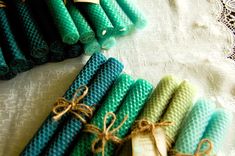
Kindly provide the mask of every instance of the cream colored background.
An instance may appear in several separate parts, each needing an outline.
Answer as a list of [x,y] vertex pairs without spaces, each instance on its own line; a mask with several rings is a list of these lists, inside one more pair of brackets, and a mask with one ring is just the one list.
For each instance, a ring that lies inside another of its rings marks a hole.
[[[141,7],[147,18],[149,23],[147,28],[132,35],[124,38],[118,39],[118,45],[110,50],[109,53],[105,52],[105,55],[109,57],[116,57],[125,64],[125,72],[132,75],[136,78],[140,77],[149,80],[156,86],[161,77],[167,74],[172,74],[181,79],[187,79],[196,85],[200,96],[210,97],[215,100],[217,104],[231,110],[235,111],[235,102],[234,98],[235,92],[235,66],[234,62],[226,58],[227,54],[232,46],[232,42],[231,33],[220,23],[216,19],[220,10],[215,0],[137,0],[137,5]],[[83,57],[67,60],[60,63],[51,63],[37,67],[27,72],[20,74],[13,80],[0,82],[0,156],[11,156],[18,155],[49,113],[53,103],[59,96],[62,96],[77,74],[86,62],[89,57],[81,56]],[[235,146],[235,129],[225,144],[221,155],[231,156],[235,154],[235,149],[231,148]]]

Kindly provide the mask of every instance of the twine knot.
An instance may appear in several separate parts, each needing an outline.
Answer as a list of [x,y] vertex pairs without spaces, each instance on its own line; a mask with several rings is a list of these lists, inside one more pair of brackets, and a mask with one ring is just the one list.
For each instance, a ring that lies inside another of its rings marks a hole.
[[133,131],[131,133],[126,139],[130,139],[139,134],[150,134],[152,139],[154,143],[155,148],[159,155],[162,155],[160,151],[159,150],[157,142],[157,136],[155,135],[155,131],[153,131],[157,128],[166,127],[164,126],[169,126],[173,125],[173,123],[168,121],[164,121],[159,123],[154,123],[149,121],[145,119],[143,119],[136,121],[136,122],[133,127]]
[[0,8],[5,8],[6,7],[6,3],[4,1],[0,1]]
[[[211,156],[213,149],[213,143],[208,139],[202,139],[198,145],[196,150],[194,154],[186,154],[175,152],[173,153],[176,153],[175,156]],[[204,144],[208,144],[207,148],[204,149],[203,146]]]
[[[86,86],[80,86],[74,94],[72,99],[73,100],[69,101],[64,98],[59,98],[56,103],[55,103],[52,111],[55,115],[54,114],[53,119],[57,121],[58,120],[64,115],[69,112],[70,113],[72,113],[76,117],[81,120],[82,123],[86,123],[86,121],[84,118],[84,116],[90,118],[92,117],[93,113],[93,109],[85,104],[81,103],[80,103],[83,98],[87,95],[88,91],[88,87]],[[82,95],[81,93],[82,91]]]
[[[94,153],[98,153],[102,152],[102,156],[104,156],[105,146],[108,141],[111,141],[116,144],[120,144],[123,143],[123,140],[115,135],[115,134],[123,125],[127,119],[129,117],[125,116],[125,117],[119,125],[115,128],[113,128],[112,128],[114,124],[116,122],[116,118],[117,119],[115,114],[111,112],[108,112],[105,116],[103,122],[103,130],[94,125],[90,124],[85,125],[85,127],[84,131],[87,132],[92,133],[98,136],[97,137],[93,142],[92,145],[92,152]],[[109,116],[111,116],[111,120],[110,124],[106,126],[107,122]],[[111,131],[111,127],[112,129]]]

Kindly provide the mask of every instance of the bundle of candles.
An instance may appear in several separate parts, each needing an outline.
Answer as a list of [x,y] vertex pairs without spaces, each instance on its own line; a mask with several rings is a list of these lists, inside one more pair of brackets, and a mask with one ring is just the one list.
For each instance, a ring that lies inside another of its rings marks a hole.
[[101,49],[108,49],[116,44],[115,38],[130,34],[132,32],[137,28],[143,28],[146,24],[146,20],[140,12],[135,6],[131,0],[100,0],[99,4],[85,2],[76,3],[71,0],[64,1],[60,0],[1,0],[0,3],[0,79],[4,80],[13,78],[19,73],[31,69],[33,66],[45,63],[50,61],[55,62],[61,61],[67,58],[77,57],[83,53],[91,55],[96,52],[100,52]]
[[207,154],[212,155],[217,153],[221,144],[223,144],[226,135],[232,121],[232,114],[221,108],[216,108],[214,103],[207,99],[194,100],[196,92],[192,85],[186,81],[179,83],[173,76],[167,76],[162,79],[152,93],[153,88],[152,84],[143,79],[134,80],[130,75],[125,74],[121,74],[124,67],[121,62],[113,58],[106,59],[101,53],[93,54],[64,95],[55,102],[53,109],[40,128],[26,146],[21,155],[23,156],[54,155],[58,156],[67,155],[77,156],[100,155],[110,156],[118,153],[117,147],[125,145],[125,141],[132,141],[132,155],[139,156],[152,156],[159,155],[164,156],[168,154],[178,156]]

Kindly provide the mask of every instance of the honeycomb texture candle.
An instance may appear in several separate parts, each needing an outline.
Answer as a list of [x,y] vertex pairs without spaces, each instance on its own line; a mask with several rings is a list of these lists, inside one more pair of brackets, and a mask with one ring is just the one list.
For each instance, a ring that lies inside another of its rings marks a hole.
[[101,48],[107,50],[111,48],[116,45],[116,39],[113,37],[110,37],[106,38],[98,38],[98,42],[99,42]]
[[20,0],[13,0],[15,1],[10,1],[13,3],[16,16],[18,20],[18,21],[22,27],[28,46],[31,56],[35,58],[40,58],[45,56],[49,52],[48,47],[48,46],[41,33],[38,26],[34,20],[32,16],[31,11],[27,4],[23,2]]
[[63,42],[69,44],[74,44],[78,42],[80,36],[78,31],[67,9],[63,1],[64,0],[46,0],[48,7],[54,20],[55,25],[56,25],[61,37]]
[[45,39],[47,42],[49,47],[49,51],[51,58],[50,60],[53,61],[59,61],[63,60],[62,56],[63,56],[65,45],[62,41],[58,33],[58,31],[54,23],[53,24],[53,19],[49,11],[45,1],[41,0],[31,0],[25,2],[28,3],[32,11],[33,16],[36,22],[39,26]]
[[79,3],[78,6],[79,10],[82,10],[92,27],[98,37],[102,38],[104,37],[108,37],[113,34],[114,28],[111,22],[106,14],[102,8],[99,4],[85,3]]
[[65,49],[65,54],[64,55],[68,58],[74,58],[79,56],[83,53],[83,49],[81,43],[78,42],[78,43],[71,45],[67,45]]
[[174,149],[176,151],[180,153],[190,154],[194,154],[202,137],[204,132],[205,132],[207,126],[215,109],[215,104],[208,100],[207,100],[202,99],[197,101],[193,108],[187,117],[180,131],[175,144]]
[[1,47],[0,48],[0,74],[1,76],[6,74],[9,70],[8,66],[5,61],[5,59],[3,55]]
[[[60,123],[64,123],[63,122],[67,117],[65,116],[61,119],[57,121],[52,120],[53,114],[51,113],[44,122],[40,128],[34,136],[30,141],[21,154],[23,156],[37,156],[42,154],[44,149],[48,146],[48,144],[51,139],[53,135],[60,126]],[[64,95],[64,99],[71,100],[74,94],[78,88],[82,85],[88,85],[88,84],[94,76],[97,71],[101,66],[101,65],[105,63],[106,59],[102,54],[94,54],[88,61],[86,64],[75,79],[71,86],[69,88]]]
[[26,59],[17,42],[11,28],[10,24],[8,20],[7,14],[5,8],[0,8],[0,40],[2,48],[2,51],[5,58],[5,60],[10,67],[11,65],[11,69],[16,72],[20,72],[24,67],[27,63],[27,59]]
[[94,32],[84,17],[76,7],[76,6],[69,1],[68,1],[66,5],[66,7],[67,7],[70,14],[75,24],[80,35],[80,42],[84,44],[88,43],[95,39],[95,34]]
[[[95,77],[90,85],[88,85],[89,89],[88,93],[85,97],[83,101],[86,105],[91,106],[95,108],[97,108],[100,101],[105,94],[123,70],[123,66],[120,62],[113,58],[110,58],[98,71]],[[83,125],[83,123],[78,119],[72,116],[70,116],[70,117],[63,126],[64,127],[60,127],[60,130],[53,141],[50,145],[46,154],[46,155],[51,156],[60,156],[64,155],[67,151],[69,147],[79,133]]]
[[171,147],[171,145],[175,140],[175,138],[181,125],[182,121],[186,115],[191,106],[192,106],[195,92],[194,88],[187,81],[183,81],[180,85],[175,92],[174,96],[171,101],[166,111],[163,116],[162,121],[168,121],[174,123],[172,124],[174,125],[170,126],[163,127],[165,131],[168,141],[168,147]]
[[[117,80],[112,88],[109,92],[101,106],[97,112],[92,119],[90,123],[96,126],[101,129],[103,126],[103,122],[105,114],[109,112],[115,112],[121,104],[122,101],[132,85],[133,85],[134,81],[131,77],[125,74],[122,74]],[[92,134],[83,132],[80,138],[76,141],[77,143],[71,155],[74,156],[88,155],[89,154],[91,150],[91,145],[94,138],[95,140],[95,136]]]
[[161,79],[161,80],[154,91],[149,100],[146,104],[142,112],[141,113],[139,118],[141,119],[145,119],[149,121],[154,123],[160,120],[160,118],[163,114],[166,109],[178,86],[178,84],[176,80],[171,76],[167,76]]
[[[205,132],[202,139],[209,139],[213,144],[213,152],[210,154],[217,154],[217,153],[220,149],[222,144],[223,146],[225,139],[225,138],[232,123],[232,119],[233,117],[232,113],[222,109],[217,109],[215,113],[212,116],[211,120],[210,120]],[[203,149],[207,148],[208,145],[204,145],[203,148]]]
[[[127,135],[131,128],[133,124],[144,105],[150,95],[152,91],[152,86],[149,82],[142,79],[138,79],[127,95],[119,109],[115,114],[116,114],[117,118],[113,126],[114,127],[118,127],[123,120],[125,116],[129,117],[127,119],[122,126],[115,134],[116,136],[120,138],[124,138]],[[105,146],[105,151],[104,155],[106,156],[110,156],[114,154],[116,149],[116,145],[111,142],[107,142]],[[98,153],[94,155],[101,155],[101,153]]]
[[112,23],[114,27],[114,34],[117,35],[124,35],[130,32],[134,27],[134,25],[121,8],[118,4],[116,0],[101,0],[100,3],[100,4],[106,13]]
[[84,50],[85,54],[90,55],[94,54],[92,53],[100,52],[101,48],[100,45],[96,39],[94,40],[93,41],[88,43],[84,45]]
[[135,5],[133,1],[131,0],[116,0],[123,10],[128,16],[133,23],[134,23],[137,28],[142,28],[146,26],[147,22],[144,16],[143,15]]

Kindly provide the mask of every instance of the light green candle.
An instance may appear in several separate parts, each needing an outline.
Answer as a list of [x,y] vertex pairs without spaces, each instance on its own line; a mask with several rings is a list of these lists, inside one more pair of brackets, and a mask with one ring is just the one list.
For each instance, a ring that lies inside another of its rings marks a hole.
[[194,95],[195,95],[195,91],[191,84],[185,81],[183,81],[175,92],[174,96],[171,101],[168,107],[161,120],[162,121],[170,121],[174,125],[170,126],[163,127],[165,131],[167,138],[168,143],[168,147],[171,147],[171,144],[175,142],[175,138],[177,134],[183,120],[193,103]]
[[173,77],[171,76],[167,76],[163,78],[162,78],[151,96],[151,97],[145,106],[139,117],[139,119],[145,119],[149,121],[154,123],[160,120],[160,118],[163,114],[163,113],[166,109],[178,86],[177,80]]

